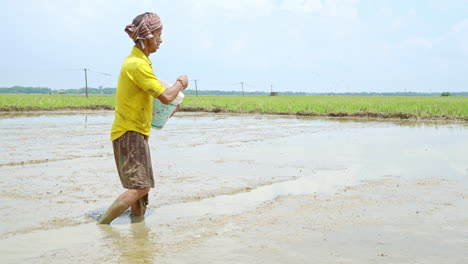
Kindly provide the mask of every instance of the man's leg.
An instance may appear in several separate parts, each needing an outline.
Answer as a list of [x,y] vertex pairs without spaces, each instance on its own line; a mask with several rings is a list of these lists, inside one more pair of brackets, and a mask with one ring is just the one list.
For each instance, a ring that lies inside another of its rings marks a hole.
[[150,188],[144,188],[142,189],[130,189],[121,194],[114,202],[106,212],[99,220],[96,224],[110,224],[113,220],[119,216],[138,200],[149,192]]
[[131,206],[131,215],[135,217],[145,216],[146,209],[148,202],[148,194],[146,194],[139,199],[134,202]]

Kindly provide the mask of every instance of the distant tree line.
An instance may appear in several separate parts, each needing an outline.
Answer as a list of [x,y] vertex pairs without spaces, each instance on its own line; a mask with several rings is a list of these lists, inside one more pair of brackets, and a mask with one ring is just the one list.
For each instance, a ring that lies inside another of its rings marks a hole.
[[54,90],[50,89],[51,88],[39,87],[30,87],[12,86],[14,87],[6,88],[0,88],[0,93],[30,93],[43,94],[47,94],[54,93]]
[[[105,88],[99,87],[101,88],[88,88],[88,94],[115,94],[116,90],[115,88]],[[68,94],[85,94],[85,88],[80,88],[78,89],[71,89],[63,90],[63,93]]]
[[[279,95],[290,96],[468,96],[468,92],[445,92],[441,93],[435,92],[428,93],[422,92],[358,92],[334,93],[316,92],[318,93],[285,91],[286,92],[279,92]],[[15,86],[7,88],[0,88],[0,93],[23,93],[46,94],[85,94],[85,88],[73,89],[54,90],[49,88],[41,87],[30,87]],[[191,89],[183,91],[185,95],[194,95],[198,92],[198,95],[242,95],[242,91],[231,91],[209,90],[200,90],[196,91]],[[107,88],[100,87],[98,88],[88,88],[88,94],[115,94],[116,89],[107,87]],[[266,96],[271,94],[269,92],[253,91],[255,92],[244,92],[245,95],[253,95]]]

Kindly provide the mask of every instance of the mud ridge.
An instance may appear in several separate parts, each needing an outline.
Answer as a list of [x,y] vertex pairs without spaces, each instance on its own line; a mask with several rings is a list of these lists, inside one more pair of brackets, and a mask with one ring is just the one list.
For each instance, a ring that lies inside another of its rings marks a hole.
[[[184,112],[198,112],[221,113],[257,114],[286,115],[291,116],[314,117],[337,118],[345,118],[378,119],[392,119],[418,121],[438,120],[445,121],[460,121],[468,122],[468,117],[460,117],[443,115],[423,116],[418,116],[413,114],[403,113],[395,113],[373,112],[364,111],[352,112],[341,112],[321,113],[302,111],[293,112],[269,111],[265,111],[260,109],[248,110],[233,110],[218,106],[212,107],[182,106],[179,111]],[[50,107],[24,106],[0,106],[0,112],[23,112],[46,111],[60,111],[67,110],[71,111],[90,110],[114,110],[114,107],[110,105],[87,105],[83,106]]]
[[188,112],[201,112],[224,113],[260,114],[285,115],[292,115],[308,117],[321,117],[344,118],[353,118],[376,119],[385,119],[416,120],[434,120],[457,121],[468,121],[468,117],[460,117],[443,115],[425,116],[419,116],[411,114],[403,113],[392,113],[374,112],[362,111],[350,113],[346,112],[341,112],[321,113],[301,111],[295,112],[264,111],[260,109],[250,110],[232,110],[220,107],[211,107],[213,108],[199,107],[183,106],[179,111]]
[[110,105],[86,105],[82,106],[76,106],[54,107],[48,107],[26,106],[0,106],[0,112],[24,112],[45,111],[53,111],[70,110],[74,111],[75,110],[114,110],[114,107]]
[[46,163],[51,162],[69,160],[73,159],[86,158],[94,158],[107,156],[111,156],[114,154],[98,154],[100,155],[80,156],[69,156],[65,158],[57,158],[53,159],[53,158],[48,159],[36,160],[31,160],[15,161],[4,163],[0,163],[0,167],[15,166],[22,166],[29,165]]
[[230,196],[248,192],[250,192],[261,187],[268,186],[275,184],[292,181],[299,179],[301,177],[293,177],[286,179],[282,179],[278,181],[271,181],[261,182],[253,184],[247,186],[243,186],[236,188],[232,188],[224,190],[216,191],[203,194],[197,194],[189,196],[185,196],[181,197],[182,203],[197,201],[212,198],[219,196]]

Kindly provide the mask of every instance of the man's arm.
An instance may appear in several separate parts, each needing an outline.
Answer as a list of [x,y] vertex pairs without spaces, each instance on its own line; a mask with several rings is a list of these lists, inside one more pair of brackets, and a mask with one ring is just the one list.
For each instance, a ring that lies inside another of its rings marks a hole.
[[175,83],[172,87],[166,89],[162,94],[157,97],[161,102],[162,103],[166,105],[172,102],[177,96],[179,92],[179,91],[184,90],[187,88],[188,84],[188,79],[186,75],[183,75],[178,77],[176,82]]

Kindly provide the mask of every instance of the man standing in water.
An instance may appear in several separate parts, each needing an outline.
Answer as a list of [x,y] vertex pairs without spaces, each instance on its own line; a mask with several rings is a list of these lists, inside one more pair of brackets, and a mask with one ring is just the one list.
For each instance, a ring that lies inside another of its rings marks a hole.
[[102,217],[98,220],[98,224],[108,224],[130,207],[132,216],[144,216],[148,202],[148,193],[150,188],[154,188],[154,181],[148,142],[151,126],[153,98],[157,98],[164,104],[168,104],[175,99],[179,92],[188,86],[188,78],[184,75],[179,76],[172,87],[165,89],[154,74],[148,56],[159,49],[161,42],[162,24],[158,15],[154,13],[147,12],[136,17],[131,24],[124,29],[135,43],[131,53],[123,63],[117,84],[115,117],[111,133],[116,164],[120,179],[123,186],[127,190],[118,197]]

